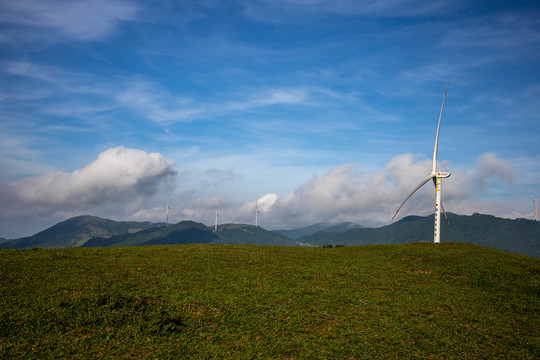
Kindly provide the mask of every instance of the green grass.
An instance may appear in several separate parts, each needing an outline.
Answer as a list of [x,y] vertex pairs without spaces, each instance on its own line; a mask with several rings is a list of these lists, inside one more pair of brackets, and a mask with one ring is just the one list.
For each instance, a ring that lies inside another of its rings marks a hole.
[[473,245],[452,243],[434,244],[416,244],[329,248],[207,245],[155,246],[124,248],[86,248],[11,250],[0,250],[0,358],[47,358],[226,359],[280,358],[285,359],[329,359],[398,358],[469,359],[474,358],[529,359],[538,358],[540,351],[540,260]]

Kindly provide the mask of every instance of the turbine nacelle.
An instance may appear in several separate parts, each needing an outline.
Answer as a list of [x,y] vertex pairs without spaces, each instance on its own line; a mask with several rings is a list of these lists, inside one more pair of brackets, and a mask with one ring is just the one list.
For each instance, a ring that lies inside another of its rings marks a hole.
[[450,177],[451,173],[447,172],[439,171],[440,172],[431,173],[432,177],[441,178],[446,178]]

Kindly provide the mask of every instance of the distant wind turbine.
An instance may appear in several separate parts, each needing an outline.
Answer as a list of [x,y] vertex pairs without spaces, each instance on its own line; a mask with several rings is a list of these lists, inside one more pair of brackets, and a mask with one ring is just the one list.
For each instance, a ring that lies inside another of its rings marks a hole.
[[438,143],[441,121],[449,81],[448,80],[444,95],[439,118],[434,149],[431,172],[428,175],[408,196],[399,207],[392,218],[393,220],[401,208],[410,197],[420,188],[430,180],[433,180],[435,187],[436,200],[435,201],[435,212],[434,235],[434,243],[440,243],[440,212],[442,208],[444,214],[447,222],[449,222],[441,200],[441,178],[447,178],[451,175],[450,173],[436,170],[437,166]]
[[169,211],[171,208],[169,206],[169,198],[167,198],[166,213],[166,226],[168,226]]
[[537,220],[537,197],[535,192],[534,205],[535,209],[534,212],[534,216],[536,222]]
[[216,209],[215,216],[215,226],[214,231],[217,231],[218,221],[218,209]]
[[256,201],[255,217],[255,226],[258,226],[258,216],[259,212],[258,205],[258,201]]

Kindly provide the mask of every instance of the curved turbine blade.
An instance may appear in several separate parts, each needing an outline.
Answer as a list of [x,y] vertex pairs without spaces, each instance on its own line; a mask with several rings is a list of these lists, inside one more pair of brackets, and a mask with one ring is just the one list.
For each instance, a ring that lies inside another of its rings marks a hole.
[[393,220],[401,208],[410,197],[420,188],[431,179],[433,178],[433,174],[429,174],[419,185],[414,188],[414,189],[402,203],[397,210],[392,218],[392,220]]
[[447,222],[448,226],[450,226],[450,222],[448,218],[442,202],[441,200],[441,208],[443,211],[443,213]]
[[442,104],[439,118],[435,144],[434,149],[432,164],[432,172],[436,172],[437,163],[438,143],[440,128],[443,110],[447,91],[449,83],[449,80],[448,80],[444,95]]

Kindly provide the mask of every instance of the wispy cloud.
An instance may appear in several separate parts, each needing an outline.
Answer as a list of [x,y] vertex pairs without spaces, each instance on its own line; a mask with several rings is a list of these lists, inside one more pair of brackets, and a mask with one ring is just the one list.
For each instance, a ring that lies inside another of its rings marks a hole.
[[168,125],[181,122],[187,122],[210,117],[231,115],[240,112],[289,105],[319,107],[320,103],[315,102],[315,98],[325,98],[335,102],[336,96],[332,92],[319,89],[302,87],[296,88],[276,87],[270,88],[264,87],[258,88],[238,86],[236,90],[227,95],[219,94],[215,95],[207,94],[196,102],[191,97],[180,94],[175,94],[152,82],[141,78],[136,78],[126,82],[126,88],[116,96],[118,103],[127,109],[131,109],[143,115],[150,120],[163,125]]
[[165,125],[180,122],[190,121],[199,117],[203,109],[193,105],[192,100],[181,95],[174,95],[161,87],[151,82],[140,79],[128,80],[125,90],[120,91],[116,98],[119,103],[126,108],[142,114],[149,120]]
[[226,108],[232,110],[243,110],[274,105],[301,105],[305,103],[308,98],[308,95],[305,89],[287,89],[273,88],[275,89],[261,90],[263,91],[257,90],[254,96],[252,90],[239,98],[247,95],[243,101],[234,101],[224,106]]
[[[75,71],[66,69],[37,62],[25,61],[9,61],[1,64],[0,71],[10,79],[9,83],[14,83],[27,84],[20,89],[33,94],[37,91],[41,91],[44,97],[48,97],[53,98],[62,95],[91,95],[99,97],[104,97],[108,96],[115,90],[116,86],[113,81],[97,74],[92,74],[82,71]],[[22,100],[26,98],[21,94]]]
[[[523,49],[530,48],[531,51],[536,47],[540,38],[540,22],[534,13],[518,12],[514,12],[516,11],[503,14],[487,15],[481,19],[475,19],[475,21],[464,23],[459,27],[454,27],[445,32],[440,46],[462,49],[471,48],[500,49]],[[512,56],[513,54],[506,53],[507,56]],[[527,37],[522,35],[527,33]]]
[[[26,40],[40,38],[45,30],[54,30],[56,39],[94,40],[102,38],[110,34],[121,21],[133,20],[138,12],[135,4],[119,0],[90,0],[72,1],[48,0],[20,0],[18,1],[3,1],[0,5],[0,22],[25,27],[29,30]],[[21,40],[20,36],[25,32],[20,32],[17,40]]]
[[11,129],[5,125],[0,125],[0,168],[2,168],[3,177],[2,182],[11,182],[22,176],[26,177],[30,175],[40,174],[51,169],[49,165],[39,161],[40,157],[40,152],[33,147],[36,139],[26,133],[23,135],[13,133]]
[[353,0],[276,0],[260,0],[254,1],[245,0],[241,1],[244,6],[246,15],[260,20],[269,21],[292,21],[291,15],[305,14],[323,16],[327,14],[335,14],[349,16],[390,17],[411,17],[416,16],[439,15],[461,6],[460,2],[445,0],[428,2],[416,0],[408,0],[404,1],[396,0],[357,1]]

